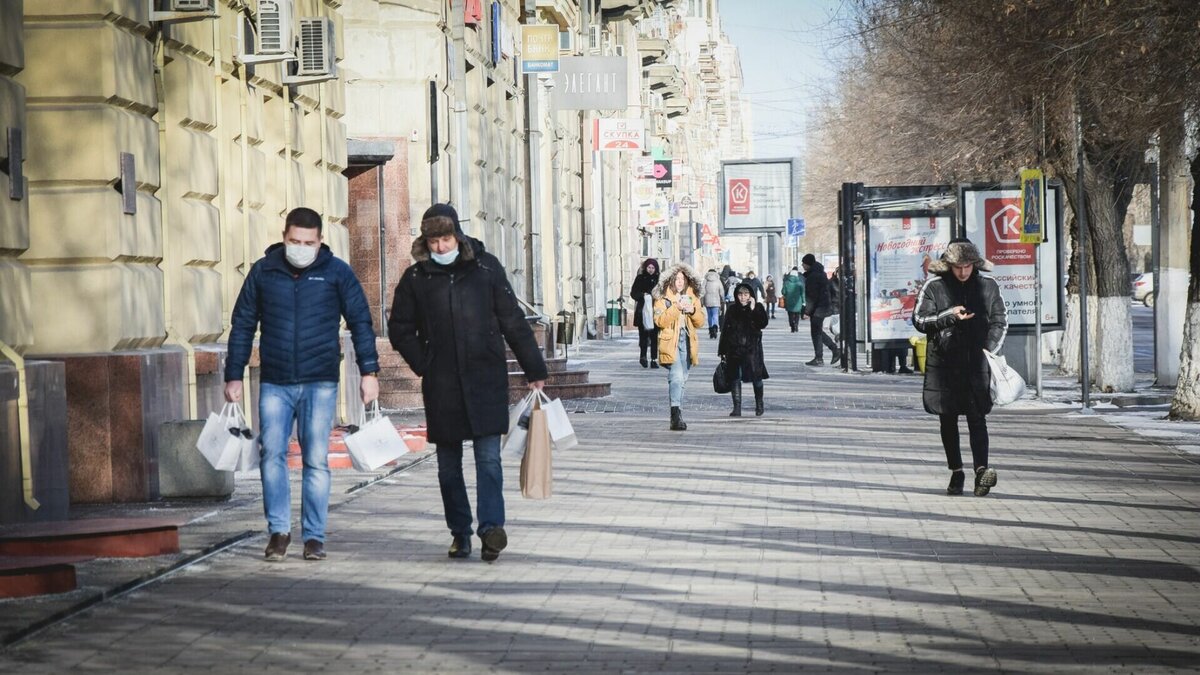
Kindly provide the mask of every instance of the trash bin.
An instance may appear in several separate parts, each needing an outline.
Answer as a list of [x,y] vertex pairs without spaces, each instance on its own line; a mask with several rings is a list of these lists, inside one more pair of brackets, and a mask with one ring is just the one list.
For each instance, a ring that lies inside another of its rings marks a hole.
[[925,369],[927,342],[926,336],[915,336],[908,339],[913,348],[914,356],[914,364],[919,372],[923,373]]
[[567,345],[574,343],[575,319],[575,313],[570,311],[562,310],[557,315],[559,325],[556,331],[556,344]]

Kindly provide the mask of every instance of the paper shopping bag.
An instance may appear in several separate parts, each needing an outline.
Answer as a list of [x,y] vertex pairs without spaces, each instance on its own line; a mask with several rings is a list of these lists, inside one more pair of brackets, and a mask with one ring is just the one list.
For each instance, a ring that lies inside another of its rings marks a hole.
[[211,413],[197,441],[196,447],[215,470],[237,471],[248,442],[255,443],[253,438],[247,439],[244,435],[244,416],[241,411],[241,405],[234,403],[227,403],[220,412]]
[[535,406],[530,415],[529,427],[526,439],[526,448],[520,468],[520,484],[523,497],[531,499],[549,499],[552,494],[552,468],[551,441],[545,412]]
[[363,472],[374,471],[408,452],[408,447],[390,420],[378,410],[378,401],[372,403],[370,418],[355,433],[345,436],[344,442],[349,452],[354,469]]
[[545,413],[549,434],[555,448],[560,451],[571,449],[579,443],[564,407],[560,399],[551,400],[547,395],[539,391],[541,402],[541,408]]
[[502,456],[518,457],[524,454],[530,412],[537,401],[537,392],[531,391],[527,396],[515,405],[510,413],[509,427],[501,449]]

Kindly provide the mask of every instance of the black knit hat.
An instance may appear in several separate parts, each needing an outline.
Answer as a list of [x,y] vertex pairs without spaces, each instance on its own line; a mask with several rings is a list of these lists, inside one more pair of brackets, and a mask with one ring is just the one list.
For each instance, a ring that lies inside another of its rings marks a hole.
[[814,266],[818,263],[814,255],[809,253],[802,256],[802,264],[812,266]]

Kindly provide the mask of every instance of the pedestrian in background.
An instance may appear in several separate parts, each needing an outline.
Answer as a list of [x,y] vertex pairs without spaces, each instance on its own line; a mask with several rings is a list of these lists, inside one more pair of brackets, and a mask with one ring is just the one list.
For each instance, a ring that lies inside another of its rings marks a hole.
[[472,521],[471,508],[463,474],[463,441],[472,440],[476,474],[478,530],[483,561],[494,561],[507,545],[500,436],[508,430],[508,372],[505,343],[511,348],[525,375],[530,390],[542,390],[548,371],[539,347],[513,293],[502,265],[478,240],[465,236],[453,207],[437,203],[424,213],[419,236],[412,244],[413,264],[404,271],[396,288],[388,326],[390,342],[420,378],[426,416],[428,440],[436,445],[439,482],[446,522],[453,537],[448,553],[451,558],[467,558],[471,552]]
[[659,354],[662,364],[668,367],[668,382],[671,420],[669,429],[682,431],[688,429],[682,417],[684,390],[690,368],[699,364],[697,330],[705,324],[705,316],[700,310],[700,283],[694,271],[687,264],[679,263],[667,269],[654,293],[654,319],[659,330]]
[[997,482],[997,472],[989,466],[989,440],[985,416],[991,411],[990,372],[984,349],[994,353],[1000,349],[1007,331],[1006,309],[997,282],[979,272],[992,270],[992,263],[982,258],[974,244],[964,239],[953,240],[942,258],[929,264],[930,277],[921,288],[913,318],[914,326],[928,337],[922,402],[927,413],[939,415],[940,433],[949,468],[952,474],[946,493],[953,495],[961,494],[964,486],[958,419],[960,415],[966,416],[975,475],[974,495],[984,497]]
[[341,363],[340,326],[344,317],[349,328],[361,377],[360,394],[364,405],[378,398],[378,362],[371,313],[361,286],[348,264],[335,256],[322,241],[322,219],[316,211],[301,207],[287,213],[282,242],[271,245],[252,267],[243,284],[232,313],[225,374],[225,399],[235,403],[243,399],[243,376],[251,355],[256,331],[259,335],[260,375],[259,408],[261,451],[260,469],[265,514],[270,536],[263,555],[270,563],[284,560],[291,541],[291,505],[287,450],[295,426],[302,454],[301,528],[305,560],[324,560],[330,483],[328,444],[335,414]]
[[706,274],[703,285],[702,301],[707,313],[707,320],[710,339],[716,339],[720,326],[724,293],[724,288],[719,273],[712,267]]
[[831,351],[831,364],[836,366],[842,357],[836,343],[825,330],[825,321],[835,313],[829,280],[821,263],[817,262],[814,255],[810,253],[801,258],[804,271],[806,301],[804,307],[802,318],[807,318],[810,322],[810,331],[814,347],[815,357],[805,365],[814,366],[824,365],[823,346],[828,346]]
[[765,295],[764,288],[760,279],[759,280],[753,270],[749,270],[743,282],[750,286],[756,302],[761,304],[763,302]]
[[[647,298],[658,284],[659,280],[659,268],[657,260],[649,258],[642,263],[630,289],[630,295],[635,301],[635,314],[639,337],[640,365],[644,368],[659,368],[658,360],[657,329],[652,323],[644,325],[644,309],[647,302],[652,302],[652,298]],[[649,350],[649,362],[646,356]]]
[[790,332],[794,333],[798,332],[798,326],[806,304],[804,280],[798,268],[793,267],[789,273],[784,277],[782,291],[789,322]]
[[732,384],[731,394],[733,406],[730,416],[735,417],[741,416],[742,398],[742,383],[751,383],[755,398],[755,415],[760,416],[764,414],[763,381],[769,377],[764,362],[762,342],[762,329],[767,326],[768,319],[765,307],[755,299],[753,288],[747,283],[742,283],[735,290],[735,302],[727,309],[717,354],[725,361]]
[[774,320],[778,296],[776,285],[772,275],[767,275],[764,284],[764,301],[769,309],[769,318]]

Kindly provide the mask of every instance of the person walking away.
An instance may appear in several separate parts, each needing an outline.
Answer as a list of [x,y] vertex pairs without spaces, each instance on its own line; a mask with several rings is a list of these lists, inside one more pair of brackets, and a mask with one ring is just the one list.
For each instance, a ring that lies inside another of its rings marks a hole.
[[718,272],[713,268],[706,273],[703,284],[702,301],[707,313],[707,320],[710,340],[717,338],[720,326],[724,292],[724,287]]
[[690,368],[699,364],[697,330],[704,325],[705,317],[699,310],[700,283],[694,271],[687,264],[679,263],[667,269],[654,293],[654,320],[659,329],[659,356],[662,364],[668,368],[668,384],[671,416],[670,430],[685,431],[687,426],[682,417],[684,390]]
[[997,281],[979,272],[992,270],[992,263],[982,258],[974,244],[964,239],[955,239],[941,259],[930,263],[930,276],[921,289],[913,319],[914,326],[928,337],[922,400],[927,413],[938,415],[942,442],[952,476],[946,492],[951,495],[961,494],[964,486],[958,419],[960,415],[966,416],[975,475],[974,495],[985,497],[997,483],[997,473],[989,464],[989,440],[985,417],[991,410],[990,373],[984,350],[996,353],[1001,347],[1007,331],[1006,309]]
[[259,407],[261,451],[260,467],[264,510],[270,537],[264,552],[265,561],[284,561],[291,541],[291,503],[287,451],[293,427],[297,430],[303,460],[301,510],[301,528],[304,560],[324,560],[330,484],[328,445],[335,415],[341,364],[340,325],[343,317],[349,327],[361,378],[360,393],[364,406],[378,397],[378,362],[371,313],[361,286],[348,264],[335,256],[322,241],[322,217],[313,210],[301,207],[287,213],[282,242],[271,245],[249,271],[233,308],[224,377],[226,401],[239,403],[243,397],[243,377],[250,359],[256,331],[259,331],[260,378]]
[[769,311],[769,318],[774,320],[778,297],[776,285],[772,276],[767,274],[764,284],[764,301]]
[[[657,328],[652,325],[647,326],[643,325],[643,313],[647,297],[659,282],[659,269],[657,260],[649,258],[642,263],[630,289],[630,294],[635,301],[635,315],[638,327],[640,356],[639,361],[642,367],[658,368]],[[647,353],[648,349],[650,357],[647,361]]]
[[840,351],[831,336],[824,331],[825,320],[834,314],[830,285],[822,264],[816,261],[815,256],[810,253],[801,258],[804,272],[806,300],[801,318],[808,318],[815,354],[814,358],[805,364],[811,366],[824,366],[823,346],[828,346],[831,350],[831,365],[837,365],[841,358]]
[[[508,430],[508,371],[505,344],[511,349],[523,371],[530,390],[542,390],[548,371],[531,329],[519,307],[502,265],[479,241],[463,234],[456,211],[446,204],[435,204],[421,217],[420,234],[412,243],[413,264],[404,271],[396,288],[388,326],[390,341],[416,375],[420,376],[429,440],[436,445],[439,483],[446,522],[453,538],[447,555],[454,559],[470,557],[472,533],[477,533],[482,543],[481,559],[493,562],[507,545],[500,436]],[[463,442],[472,440],[476,476],[478,528],[473,532],[471,510],[463,474]]]
[[799,321],[804,311],[806,299],[804,281],[798,269],[794,267],[784,278],[782,290],[786,311],[788,316],[790,331],[794,333],[798,332]]
[[762,329],[767,326],[768,319],[765,307],[756,300],[753,288],[747,283],[742,283],[735,290],[735,303],[727,309],[717,354],[725,361],[732,383],[731,395],[733,407],[730,417],[741,417],[742,395],[742,383],[751,383],[755,398],[755,415],[760,416],[764,414],[763,381],[769,377],[765,366],[762,343]]

